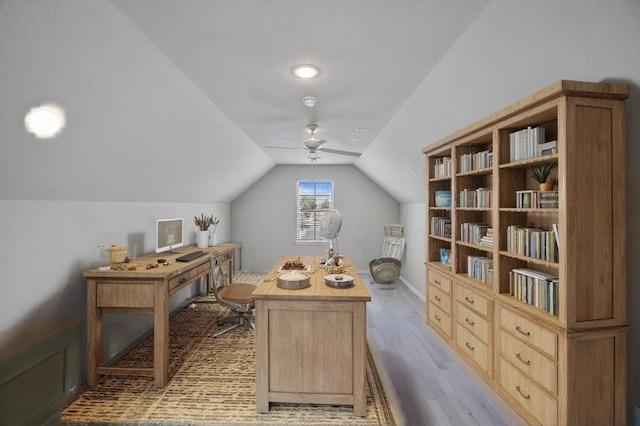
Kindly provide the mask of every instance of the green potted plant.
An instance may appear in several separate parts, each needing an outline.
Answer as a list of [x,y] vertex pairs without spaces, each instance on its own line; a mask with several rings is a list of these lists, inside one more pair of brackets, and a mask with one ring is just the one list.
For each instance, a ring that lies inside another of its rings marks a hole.
[[553,183],[546,181],[550,178],[551,173],[556,167],[558,163],[547,163],[537,167],[533,168],[530,174],[533,179],[539,183],[539,191],[549,191],[553,190]]

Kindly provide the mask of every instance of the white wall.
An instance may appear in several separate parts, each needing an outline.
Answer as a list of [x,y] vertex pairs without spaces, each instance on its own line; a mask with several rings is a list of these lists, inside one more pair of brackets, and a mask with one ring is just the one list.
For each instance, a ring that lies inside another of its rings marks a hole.
[[426,269],[424,263],[426,258],[425,245],[426,203],[401,203],[401,222],[405,228],[405,238],[406,242],[405,257],[401,271],[401,275],[405,283],[417,294],[424,300],[426,299]]
[[242,242],[242,263],[244,272],[267,272],[280,256],[288,254],[319,255],[328,248],[328,243],[306,243],[296,244],[296,181],[300,179],[330,179],[334,181],[335,207],[341,211],[343,222],[338,241],[339,250],[350,257],[356,267],[362,271],[367,271],[369,260],[380,256],[384,224],[398,223],[400,216],[399,203],[355,167],[350,165],[325,166],[321,165],[281,165],[274,168],[232,203],[231,212],[233,218],[232,237],[234,241]]
[[[221,220],[217,230],[220,242],[230,239],[230,204],[145,203],[61,201],[0,200],[0,278],[0,333],[26,320],[71,317],[79,320],[86,327],[86,282],[82,275],[83,270],[105,264],[98,256],[97,246],[114,244],[127,245],[133,256],[155,251],[155,219],[183,217],[185,242],[195,243],[195,228],[193,216],[203,213],[212,214]],[[135,321],[123,316],[111,316],[105,325],[105,356],[118,352],[152,324],[149,316],[138,316]],[[173,296],[171,303],[175,307],[187,295],[188,291]]]

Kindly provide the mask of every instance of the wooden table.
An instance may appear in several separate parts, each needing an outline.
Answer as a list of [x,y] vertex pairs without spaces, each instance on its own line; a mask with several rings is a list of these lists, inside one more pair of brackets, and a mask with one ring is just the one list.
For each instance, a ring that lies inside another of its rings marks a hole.
[[[172,295],[202,277],[209,277],[211,271],[210,258],[215,252],[219,253],[221,262],[229,262],[230,277],[233,272],[233,254],[235,246],[231,244],[226,244],[200,249],[193,246],[180,248],[176,254],[154,253],[135,259],[133,263],[138,265],[138,269],[122,271],[91,269],[83,272],[83,276],[87,278],[87,341],[88,363],[87,381],[89,386],[97,385],[100,374],[142,375],[154,377],[154,386],[163,387],[168,383],[169,327],[169,300]],[[102,360],[102,316],[104,312],[127,314],[152,314],[154,326],[154,368],[123,368],[104,366]],[[188,262],[178,262],[174,259],[180,255],[197,250],[203,250],[208,254]],[[149,263],[157,264],[159,258],[167,259],[170,265],[149,269],[144,268]],[[207,284],[206,292],[210,291]]]
[[[319,263],[322,258],[313,256],[285,256],[280,259],[253,293],[256,303],[256,407],[258,413],[268,413],[270,402],[311,403],[353,405],[354,415],[366,416],[366,302],[371,300],[370,294],[348,258],[344,259],[347,269],[345,273],[354,277],[354,286],[350,288],[331,288],[324,283],[324,276],[330,272]],[[291,290],[279,288],[276,283],[277,271],[286,261],[297,259],[312,267],[311,286],[304,289]]]

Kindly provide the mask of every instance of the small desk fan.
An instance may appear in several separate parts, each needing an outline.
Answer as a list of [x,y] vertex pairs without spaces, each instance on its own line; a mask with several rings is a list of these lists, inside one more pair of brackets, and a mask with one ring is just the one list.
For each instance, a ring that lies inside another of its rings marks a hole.
[[336,209],[332,209],[325,212],[322,224],[321,225],[321,234],[324,238],[329,239],[329,251],[332,255],[334,252],[334,239],[337,247],[337,237],[342,225],[342,219],[340,211]]

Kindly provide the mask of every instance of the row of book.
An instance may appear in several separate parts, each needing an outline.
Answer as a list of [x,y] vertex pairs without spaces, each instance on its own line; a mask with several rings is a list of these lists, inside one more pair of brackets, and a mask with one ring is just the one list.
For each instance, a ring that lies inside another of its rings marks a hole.
[[493,261],[491,258],[479,256],[467,256],[467,274],[468,276],[488,285],[491,286],[493,285]]
[[546,191],[524,190],[516,191],[516,208],[558,208],[559,196],[558,191]]
[[523,302],[538,308],[553,315],[558,315],[558,277],[554,276],[530,269],[523,268],[510,270],[510,295]]
[[434,159],[434,178],[447,177],[451,177],[452,173],[452,161],[451,157],[439,157]]
[[464,154],[460,156],[459,161],[460,168],[459,172],[470,172],[470,171],[482,169],[490,167],[493,165],[493,154],[491,150],[486,150],[475,153]]
[[545,129],[542,127],[537,127],[533,128],[530,126],[522,130],[510,133],[509,137],[510,149],[510,161],[516,161],[539,156],[539,150],[538,146],[545,143]]
[[459,192],[459,199],[458,201],[459,207],[488,208],[492,207],[491,206],[492,188],[478,188],[476,189],[464,189]]
[[444,217],[432,217],[431,222],[431,232],[433,235],[450,238],[451,236],[451,219]]
[[545,230],[537,228],[532,228],[515,225],[507,226],[507,251],[516,254],[550,262],[558,262],[557,227],[552,230]]
[[460,241],[480,245],[482,237],[486,235],[489,227],[487,224],[481,223],[460,223],[460,235],[459,237]]

